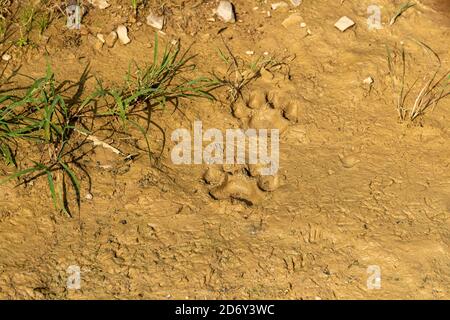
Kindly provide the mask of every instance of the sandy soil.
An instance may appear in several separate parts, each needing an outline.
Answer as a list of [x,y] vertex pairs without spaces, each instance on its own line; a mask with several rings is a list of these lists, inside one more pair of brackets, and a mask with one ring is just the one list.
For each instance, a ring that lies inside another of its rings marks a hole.
[[[166,6],[167,24],[161,38],[168,42],[178,38],[185,47],[194,42],[192,51],[200,73],[226,70],[216,50],[224,48],[223,39],[234,54],[249,62],[263,53],[286,59],[289,70],[274,71],[275,77],[258,79],[245,89],[244,95],[280,93],[280,107],[294,102],[298,108],[298,121],[283,118],[280,113],[268,119],[276,127],[287,127],[281,137],[279,183],[275,191],[265,192],[256,187],[258,180],[242,168],[227,168],[236,184],[255,190],[243,197],[252,202],[234,199],[229,185],[219,190],[203,180],[207,165],[178,166],[171,164],[170,153],[173,143],[168,141],[160,166],[150,166],[145,154],[130,163],[99,147],[85,158],[92,184],[84,179],[82,209],[71,218],[55,211],[43,178],[30,186],[14,188],[14,183],[0,186],[0,297],[10,299],[150,298],[155,299],[248,299],[450,299],[450,99],[443,100],[436,108],[414,123],[399,121],[395,105],[396,96],[390,87],[386,57],[386,45],[397,49],[403,40],[408,56],[408,70],[411,77],[427,72],[435,63],[430,54],[410,38],[423,41],[438,54],[446,71],[449,67],[450,1],[415,1],[419,4],[406,12],[390,27],[388,21],[401,1],[377,0],[382,10],[383,29],[368,31],[367,8],[373,1],[344,1],[304,0],[300,7],[275,10],[267,17],[272,2],[233,0],[239,21],[235,25],[209,21],[217,1],[172,1]],[[72,36],[60,20],[49,27],[46,38],[27,51],[12,49],[13,59],[7,70],[21,65],[20,73],[36,77],[45,71],[45,51],[59,79],[77,79],[88,63],[92,74],[108,83],[121,82],[131,60],[151,62],[154,28],[132,23],[124,8],[127,1],[109,0],[112,6],[106,10],[92,9],[83,20],[84,27],[74,43],[67,40]],[[244,127],[247,120],[237,118],[224,90],[218,90],[216,102],[205,100],[183,101],[179,112],[170,108],[155,115],[155,119],[168,133],[177,128],[191,128],[194,120],[202,120],[205,127],[222,129]],[[97,50],[95,33],[107,34],[120,23],[129,24],[131,44]],[[82,279],[81,290],[69,290],[66,285],[67,267],[80,265]],[[381,290],[371,290],[367,288],[368,266],[381,268]],[[297,11],[307,24],[305,28],[284,28],[282,22]],[[354,20],[357,25],[342,33],[332,25],[344,14]],[[154,144],[160,145],[163,136],[153,127]],[[111,143],[120,148],[129,147],[121,139],[111,139]],[[0,173],[6,174],[13,169],[1,165]],[[374,79],[372,86],[362,83],[368,76]],[[17,83],[26,83],[26,78],[17,76]],[[93,199],[84,199],[86,193],[92,193]]]

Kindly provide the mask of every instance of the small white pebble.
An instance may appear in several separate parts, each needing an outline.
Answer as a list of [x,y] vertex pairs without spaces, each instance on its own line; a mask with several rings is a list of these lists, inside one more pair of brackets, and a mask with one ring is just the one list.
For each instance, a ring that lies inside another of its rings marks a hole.
[[146,21],[147,25],[151,26],[159,30],[161,30],[164,28],[165,20],[164,16],[160,16],[150,12],[150,14],[146,17]]
[[253,51],[249,51],[251,50],[245,52],[247,53],[245,54],[250,55],[254,55],[255,52]]
[[234,23],[236,22],[236,18],[234,10],[234,8],[231,2],[229,1],[221,0],[215,12],[216,15],[223,21],[227,23]]
[[87,200],[92,200],[93,199],[93,195],[91,193],[87,193],[85,197]]
[[12,58],[12,56],[6,53],[4,55],[3,53],[2,60],[3,60],[7,62],[11,60]]
[[110,5],[106,0],[89,0],[89,1],[92,5],[96,6],[100,9],[103,10],[111,6]]
[[285,2],[279,2],[271,4],[271,8],[272,10],[276,10],[280,8],[287,8],[288,6],[289,5]]
[[346,30],[356,24],[355,23],[355,22],[346,16],[343,16],[336,22],[334,26],[342,32],[346,31]]
[[121,43],[125,45],[131,42],[130,38],[128,36],[128,31],[125,25],[119,25],[117,29],[117,34],[119,39]]
[[374,83],[374,82],[373,78],[369,76],[369,77],[363,80],[363,83],[366,84],[370,85]]
[[99,33],[98,32],[97,37],[102,43],[105,43],[106,42],[105,39],[104,35]]

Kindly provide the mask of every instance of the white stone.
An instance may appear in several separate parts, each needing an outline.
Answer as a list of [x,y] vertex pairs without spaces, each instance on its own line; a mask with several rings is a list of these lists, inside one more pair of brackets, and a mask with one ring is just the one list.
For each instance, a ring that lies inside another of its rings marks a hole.
[[346,31],[346,30],[356,24],[355,23],[355,22],[346,16],[342,16],[335,24],[335,27],[341,31],[342,32]]
[[125,45],[131,42],[130,38],[128,36],[128,32],[126,26],[122,25],[119,25],[117,29],[117,34],[119,39],[121,43]]
[[246,50],[246,54],[249,55],[254,55],[255,52],[253,51],[248,50],[247,52]]
[[272,10],[276,10],[280,8],[286,8],[290,6],[287,3],[283,1],[284,2],[279,2],[271,4],[271,6]]
[[369,76],[369,77],[363,80],[363,83],[366,84],[370,85],[374,83],[374,82],[373,78]]
[[89,0],[90,3],[95,6],[102,10],[107,8],[111,6],[110,5],[106,0]]
[[296,7],[302,4],[302,0],[291,0],[292,5]]
[[165,21],[164,16],[160,16],[153,13],[151,13],[147,16],[146,21],[147,25],[151,26],[159,30],[162,30],[164,26]]
[[4,55],[3,53],[2,60],[3,60],[7,62],[11,60],[12,58],[12,56],[6,53]]
[[220,2],[215,12],[218,17],[223,21],[227,23],[232,23],[236,22],[236,18],[233,6],[231,2],[229,1],[220,1]]
[[99,33],[98,32],[97,37],[104,45],[105,41],[106,43],[104,35]]

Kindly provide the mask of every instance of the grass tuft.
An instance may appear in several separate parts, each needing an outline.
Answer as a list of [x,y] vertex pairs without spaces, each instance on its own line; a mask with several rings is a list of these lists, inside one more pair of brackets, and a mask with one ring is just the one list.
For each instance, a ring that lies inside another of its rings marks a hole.
[[[221,84],[207,77],[193,77],[196,66],[192,61],[195,56],[188,55],[189,50],[181,52],[179,44],[165,46],[161,56],[157,34],[156,36],[152,63],[141,67],[136,63],[131,63],[123,85],[119,87],[104,88],[101,82],[97,80],[98,88],[92,92],[84,92],[84,85],[88,78],[88,68],[82,75],[77,83],[66,81],[59,83],[49,65],[44,77],[35,80],[25,89],[20,89],[0,91],[0,157],[7,165],[15,167],[15,172],[0,180],[0,185],[16,179],[19,186],[41,177],[46,177],[48,188],[55,207],[70,215],[70,203],[67,190],[72,190],[79,210],[81,201],[81,188],[79,172],[87,174],[80,161],[87,152],[80,152],[81,146],[90,141],[114,151],[122,156],[126,156],[112,146],[108,145],[92,134],[93,129],[101,128],[101,119],[105,119],[108,123],[118,122],[125,131],[132,127],[136,128],[146,139],[150,160],[155,159],[150,147],[149,128],[154,126],[165,135],[165,130],[152,119],[152,113],[171,105],[178,109],[181,99],[203,98],[214,99],[211,91]],[[160,158],[165,146],[165,138],[159,156]],[[124,160],[130,159],[128,155]],[[75,90],[75,94],[69,95]]]
[[[165,136],[164,130],[152,119],[152,113],[156,110],[164,109],[171,104],[175,109],[179,109],[180,99],[204,98],[213,99],[211,92],[220,84],[208,77],[185,78],[183,74],[191,74],[197,67],[191,62],[194,57],[188,55],[189,49],[182,54],[179,43],[165,46],[163,53],[159,57],[159,41],[156,33],[153,54],[153,61],[150,65],[140,66],[134,62],[130,64],[129,70],[126,76],[124,85],[118,88],[102,89],[103,95],[111,97],[114,101],[101,116],[111,116],[120,122],[125,130],[130,126],[135,127],[145,138],[148,150],[149,157],[152,158],[153,154],[150,149],[150,145],[147,134],[152,124]],[[160,154],[164,149],[166,143],[164,139]]]
[[[80,146],[71,140],[78,118],[83,110],[75,107],[71,103],[71,98],[64,95],[65,90],[64,85],[57,83],[50,67],[48,67],[45,76],[34,81],[32,85],[28,87],[24,93],[20,92],[9,91],[0,95],[0,153],[7,165],[13,165],[18,167],[16,156],[17,152],[27,153],[26,146],[32,146],[26,155],[31,165],[20,169],[1,180],[0,185],[12,180],[18,180],[19,185],[30,182],[41,176],[46,176],[51,196],[56,207],[69,214],[69,206],[64,202],[67,177],[75,193],[78,206],[80,205],[80,187],[79,180],[72,167],[76,162],[74,151]],[[35,150],[41,151],[39,157],[32,155]]]
[[[414,121],[425,115],[427,111],[432,110],[437,106],[440,101],[450,95],[450,71],[445,72],[441,72],[442,63],[436,52],[427,45],[419,40],[411,39],[421,46],[437,60],[437,66],[430,72],[426,74],[422,77],[418,76],[410,86],[407,82],[407,62],[405,49],[402,47],[399,51],[394,52],[387,47],[387,58],[389,71],[392,81],[394,92],[397,92],[397,98],[396,107],[400,120],[404,121],[407,120]],[[416,84],[422,83],[419,91],[414,91]],[[414,93],[415,98],[413,103],[409,98]],[[400,61],[394,58],[400,56]]]
[[218,54],[221,60],[227,65],[226,75],[219,75],[212,73],[216,83],[227,88],[230,102],[233,103],[237,101],[242,95],[243,89],[255,80],[261,76],[262,69],[271,70],[279,69],[283,67],[287,67],[287,64],[283,61],[287,58],[283,58],[280,62],[272,57],[260,57],[248,64],[234,54],[226,43],[222,37],[222,41],[225,48],[225,51],[218,49]]

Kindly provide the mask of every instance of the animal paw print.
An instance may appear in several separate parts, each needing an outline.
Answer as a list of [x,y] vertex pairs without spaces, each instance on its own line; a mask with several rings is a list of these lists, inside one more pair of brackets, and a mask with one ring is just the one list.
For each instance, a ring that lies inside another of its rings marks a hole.
[[299,100],[294,90],[288,81],[281,81],[277,83],[273,82],[265,83],[255,86],[244,98],[239,100],[232,105],[232,110],[233,116],[239,119],[245,127],[257,129],[278,129],[280,134],[284,132],[288,129],[289,125],[298,122],[299,104]]
[[[289,80],[277,79],[267,71],[263,69],[263,77],[244,97],[233,104],[232,109],[233,116],[241,121],[243,129],[278,129],[280,134],[284,133],[291,125],[298,122],[299,104],[300,100],[297,95],[293,86]],[[261,175],[262,164],[247,164],[245,165],[236,165],[212,166],[208,168],[203,177],[206,183],[210,185],[210,195],[217,200],[225,200],[230,199],[242,201],[250,205],[257,205],[266,199],[268,194],[276,190],[281,185],[279,175]]]
[[216,166],[209,167],[205,173],[203,179],[211,186],[210,195],[217,200],[227,200],[229,199],[241,201],[249,205],[259,205],[266,197],[265,193],[274,191],[280,186],[279,175],[269,176],[264,176],[260,174],[259,165],[223,165],[222,167]]

